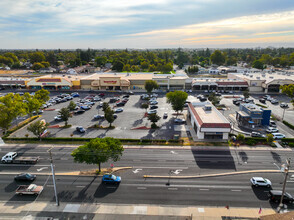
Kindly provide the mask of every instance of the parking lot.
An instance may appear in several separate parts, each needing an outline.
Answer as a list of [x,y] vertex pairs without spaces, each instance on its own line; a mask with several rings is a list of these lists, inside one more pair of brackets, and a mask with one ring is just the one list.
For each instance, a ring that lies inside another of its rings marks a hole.
[[[170,104],[167,104],[165,94],[163,94],[158,96],[157,100],[158,102],[158,106],[157,113],[161,118],[156,124],[161,127],[158,129],[135,129],[137,128],[144,127],[151,128],[151,122],[145,117],[144,117],[146,110],[140,107],[142,102],[148,102],[140,99],[140,95],[130,95],[129,100],[123,107],[123,112],[117,113],[117,117],[112,124],[116,127],[113,129],[105,129],[89,128],[95,124],[98,124],[104,127],[108,127],[109,123],[105,120],[95,120],[93,115],[104,115],[102,108],[99,108],[100,101],[95,102],[92,108],[81,114],[75,114],[69,119],[68,124],[73,125],[69,128],[48,128],[51,137],[71,137],[71,133],[75,137],[87,137],[91,138],[100,137],[130,138],[135,139],[172,139],[176,133],[178,136],[183,137],[187,136],[185,129],[183,125],[174,125],[173,119],[174,121],[173,111]],[[67,102],[56,104],[45,109],[42,114],[42,118],[52,126],[57,125],[63,126],[64,122],[54,120],[54,117],[58,115],[58,111],[63,107],[67,107],[70,101]],[[25,127],[14,133],[11,137],[24,137],[27,133],[30,137],[34,137],[32,133],[27,131],[26,127]],[[107,93],[101,102],[109,102],[111,97],[118,97],[122,98],[123,94],[115,93]],[[73,102],[77,102],[90,94],[80,93],[80,97],[73,98]],[[81,133],[75,130],[77,126],[82,126],[86,131],[85,133]],[[116,109],[115,103],[109,103],[109,104],[112,109]],[[165,119],[162,117],[165,111],[169,116]],[[177,116],[180,118],[185,116]]]

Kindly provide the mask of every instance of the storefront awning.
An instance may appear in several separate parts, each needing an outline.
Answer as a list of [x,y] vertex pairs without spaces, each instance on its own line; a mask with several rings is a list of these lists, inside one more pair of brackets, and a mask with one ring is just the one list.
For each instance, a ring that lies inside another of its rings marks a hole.
[[249,117],[251,116],[246,113],[247,112],[241,111],[237,111],[237,115],[238,114],[242,117]]

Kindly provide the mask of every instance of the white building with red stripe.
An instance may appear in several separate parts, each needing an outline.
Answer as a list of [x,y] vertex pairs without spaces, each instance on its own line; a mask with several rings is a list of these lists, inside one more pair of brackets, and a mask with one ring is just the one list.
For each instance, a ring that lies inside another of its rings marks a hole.
[[198,139],[213,139],[226,140],[229,138],[229,134],[231,130],[231,125],[229,121],[209,102],[197,102],[193,103],[188,103],[188,118],[191,122],[192,126],[196,133]]

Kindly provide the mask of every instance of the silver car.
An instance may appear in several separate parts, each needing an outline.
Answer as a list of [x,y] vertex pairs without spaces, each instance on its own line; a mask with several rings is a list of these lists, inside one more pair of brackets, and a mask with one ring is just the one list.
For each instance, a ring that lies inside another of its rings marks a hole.
[[250,180],[251,184],[256,187],[261,186],[271,187],[271,181],[262,177],[252,177]]

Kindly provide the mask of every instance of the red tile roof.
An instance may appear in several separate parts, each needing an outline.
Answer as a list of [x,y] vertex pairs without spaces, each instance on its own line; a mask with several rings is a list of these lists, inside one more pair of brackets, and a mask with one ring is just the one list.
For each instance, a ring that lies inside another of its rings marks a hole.
[[37,79],[36,82],[61,82],[61,79],[59,78],[39,78],[41,79]]

